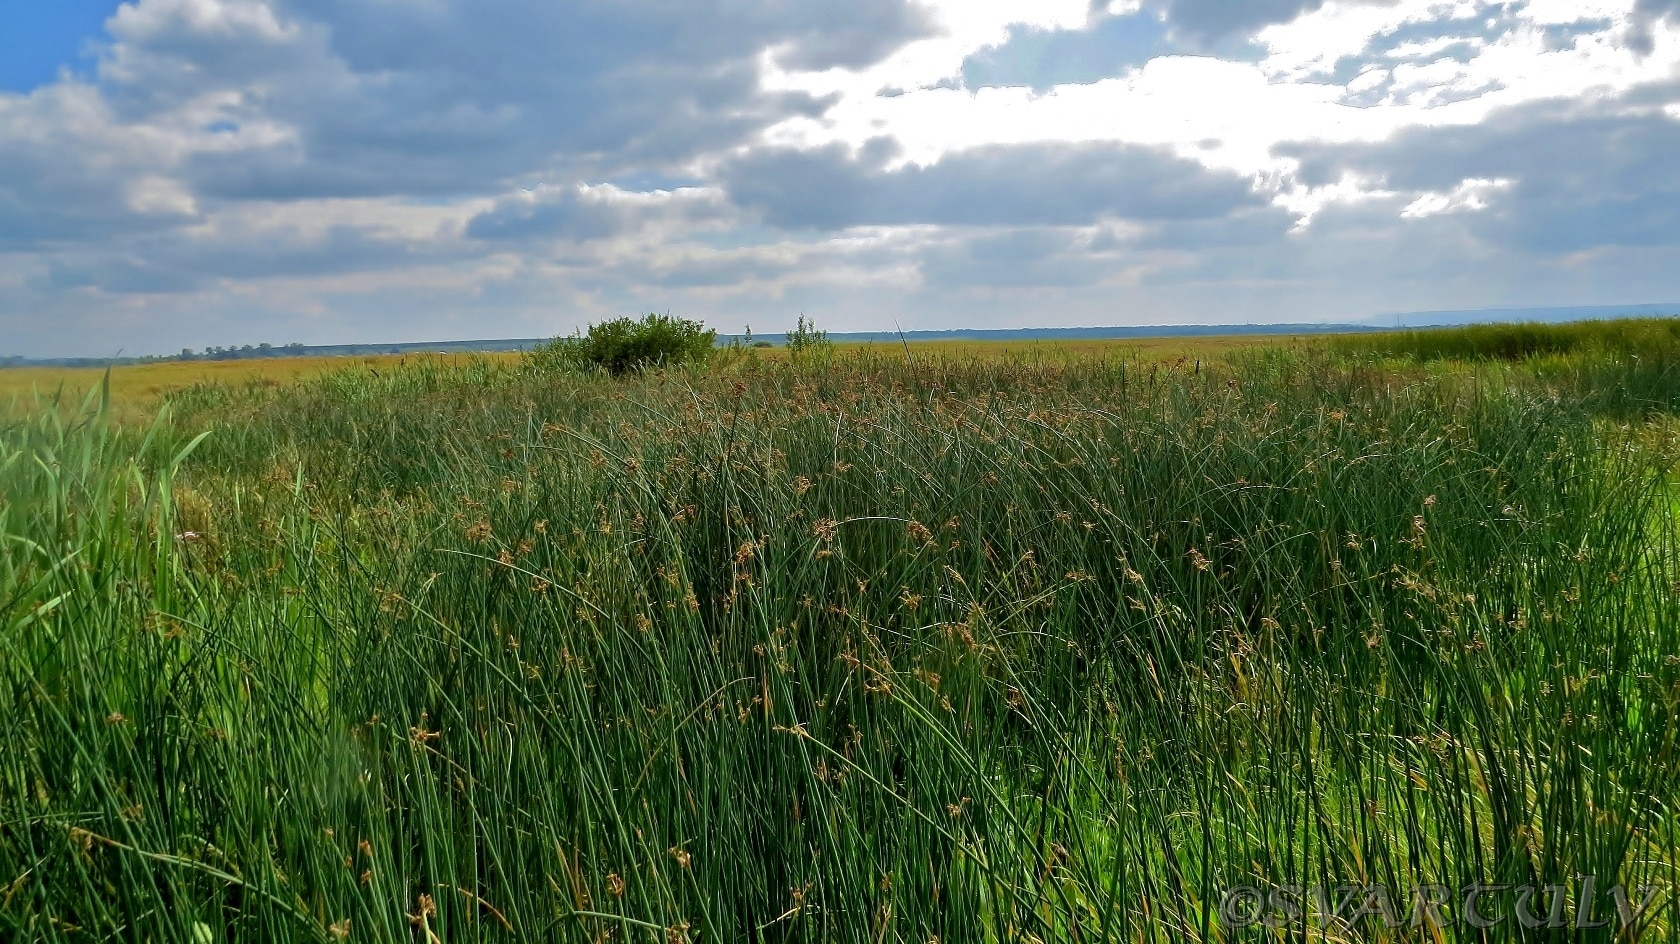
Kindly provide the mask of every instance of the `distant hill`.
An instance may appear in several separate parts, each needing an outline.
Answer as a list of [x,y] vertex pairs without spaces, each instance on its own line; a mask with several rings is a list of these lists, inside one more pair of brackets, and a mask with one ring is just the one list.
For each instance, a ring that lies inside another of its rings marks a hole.
[[[1356,322],[1313,323],[1131,326],[1123,327],[1065,327],[854,332],[829,332],[829,338],[840,343],[961,340],[1000,341],[1045,340],[1086,340],[1257,335],[1290,335],[1345,333],[1496,322],[1558,322],[1612,318],[1680,315],[1680,302],[1615,306],[1580,306],[1432,311],[1387,314]],[[164,361],[213,361],[297,357],[316,357],[524,351],[548,339],[504,339],[323,345],[249,346],[170,356],[99,358],[32,358],[0,356],[0,367],[23,366],[100,367]],[[753,338],[779,345],[785,339],[778,333]],[[744,340],[744,336],[720,335],[720,341]]]

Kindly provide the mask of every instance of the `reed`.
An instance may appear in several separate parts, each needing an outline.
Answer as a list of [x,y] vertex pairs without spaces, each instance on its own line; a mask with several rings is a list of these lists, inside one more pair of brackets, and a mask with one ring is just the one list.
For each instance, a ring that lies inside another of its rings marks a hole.
[[[0,937],[19,940],[274,941],[1218,941],[1250,934],[1221,924],[1220,893],[1240,883],[1502,883],[1676,885],[1680,784],[1674,718],[1680,684],[1672,423],[1654,406],[1632,422],[1608,400],[1564,394],[1557,372],[1402,366],[1341,353],[1280,349],[1179,366],[1096,357],[1027,361],[841,351],[824,372],[772,357],[613,379],[487,359],[335,371],[288,388],[196,386],[145,431],[105,423],[97,411],[39,410],[0,433]],[[1629,359],[1576,351],[1570,391],[1626,382]],[[1330,930],[1334,939],[1424,938],[1365,924]],[[1676,937],[1671,903],[1648,913],[1647,940]],[[1508,921],[1487,938],[1520,939]]]

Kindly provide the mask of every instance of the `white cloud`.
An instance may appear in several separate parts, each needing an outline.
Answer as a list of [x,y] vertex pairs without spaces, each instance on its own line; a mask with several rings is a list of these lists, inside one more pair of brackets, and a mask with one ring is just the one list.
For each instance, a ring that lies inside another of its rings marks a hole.
[[1380,87],[1389,80],[1392,74],[1390,70],[1370,64],[1345,86],[1349,93],[1357,94]]
[[[980,50],[1006,42],[1011,27],[1066,30],[1082,27],[1090,17],[1090,0],[926,0],[938,29],[937,35],[909,43],[884,60],[860,71],[836,68],[819,72],[804,72],[784,67],[774,49],[766,52],[763,86],[771,91],[798,91],[818,95],[840,94],[847,97],[873,97],[882,91],[927,88],[957,75],[964,59]],[[1118,4],[1129,13],[1137,7]]]
[[[1672,289],[1680,187],[1666,168],[1680,117],[1680,22],[1635,14],[1640,0],[857,0],[831,5],[773,0],[131,0],[112,17],[96,77],[0,97],[0,338],[45,354],[104,339],[126,346],[538,333],[647,304],[768,327],[802,307],[836,329],[881,327],[882,311],[921,327],[1061,321],[1166,320],[1343,317],[1373,310],[1523,302],[1514,291],[1585,302],[1593,292]],[[965,87],[965,61],[1008,43],[1016,52],[1046,38],[1073,39],[1094,79],[1048,87]],[[1568,252],[1572,284],[1545,260]]]
[[1487,208],[1490,200],[1495,193],[1511,188],[1515,182],[1507,178],[1484,179],[1479,177],[1464,180],[1451,192],[1424,192],[1400,211],[1401,217],[1407,219],[1420,219],[1441,214],[1468,211],[1479,211]]
[[1289,211],[1297,220],[1293,231],[1298,233],[1307,229],[1318,214],[1331,205],[1348,205],[1393,199],[1398,194],[1383,189],[1375,180],[1349,172],[1333,183],[1317,186],[1295,186],[1281,192],[1274,198],[1275,204]]
[[1538,25],[1565,25],[1587,21],[1608,19],[1624,25],[1629,21],[1638,0],[1527,0],[1522,9],[1523,17]]
[[284,42],[297,37],[298,27],[294,24],[282,23],[270,5],[262,0],[145,0],[121,5],[108,23],[108,29],[117,40],[124,42],[143,43],[160,38],[176,40],[183,34],[222,41],[255,38],[271,42]]
[[[1281,191],[1280,205],[1302,207],[1305,221],[1327,200],[1362,200],[1381,194],[1341,185],[1296,193],[1295,161],[1276,150],[1284,142],[1374,142],[1409,128],[1477,125],[1497,111],[1544,99],[1610,96],[1675,75],[1680,66],[1680,43],[1673,25],[1663,25],[1653,54],[1641,57],[1621,42],[1636,0],[1598,0],[1580,4],[1402,0],[1389,6],[1337,1],[1256,34],[1268,53],[1255,64],[1200,56],[1162,56],[1125,75],[1088,84],[1059,86],[1042,95],[1025,88],[932,88],[930,79],[953,73],[970,46],[926,46],[921,52],[946,58],[921,63],[922,88],[880,96],[878,81],[852,81],[839,72],[816,76],[774,73],[771,80],[780,86],[842,95],[840,102],[819,116],[796,116],[765,132],[765,141],[780,146],[817,147],[839,141],[856,147],[873,138],[888,136],[902,145],[901,163],[927,165],[952,152],[1003,143],[1112,141],[1166,146],[1211,168],[1250,174],[1261,188]],[[1343,85],[1329,79],[1342,59],[1378,56],[1404,60],[1386,68],[1373,61]],[[1608,21],[1563,47],[1549,41],[1542,27],[1599,21]],[[1382,46],[1385,37],[1432,22],[1447,24],[1449,35]],[[1461,35],[1463,23],[1480,23],[1493,13],[1510,19],[1495,39]],[[1461,43],[1472,53],[1464,60],[1446,56],[1415,62]],[[993,7],[987,25],[995,29],[1007,19]]]
[[1400,59],[1421,59],[1436,55],[1459,45],[1466,45],[1475,49],[1485,48],[1487,41],[1480,36],[1445,35],[1427,40],[1401,43],[1385,51],[1386,57]]
[[1256,40],[1268,51],[1260,66],[1270,78],[1299,81],[1332,72],[1339,59],[1358,55],[1370,48],[1374,40],[1394,33],[1407,25],[1471,17],[1499,4],[1430,0],[1401,0],[1391,5],[1333,2],[1287,23],[1270,25],[1257,33]]
[[174,216],[189,218],[197,216],[197,202],[190,191],[179,181],[167,177],[154,175],[135,179],[128,184],[128,205],[134,212],[144,215]]

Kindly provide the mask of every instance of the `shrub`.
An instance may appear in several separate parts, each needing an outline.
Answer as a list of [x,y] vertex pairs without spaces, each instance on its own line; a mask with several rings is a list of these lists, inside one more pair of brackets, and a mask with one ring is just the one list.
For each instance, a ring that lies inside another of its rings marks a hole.
[[526,360],[535,366],[580,369],[596,368],[615,376],[654,367],[666,367],[689,363],[704,363],[710,356],[716,343],[716,331],[706,328],[701,322],[657,314],[649,314],[641,319],[621,318],[590,325],[586,333],[556,339],[531,351]]
[[796,329],[785,334],[790,357],[796,365],[814,368],[826,368],[832,360],[834,347],[826,332],[817,328],[814,322],[809,320],[802,314],[799,318]]

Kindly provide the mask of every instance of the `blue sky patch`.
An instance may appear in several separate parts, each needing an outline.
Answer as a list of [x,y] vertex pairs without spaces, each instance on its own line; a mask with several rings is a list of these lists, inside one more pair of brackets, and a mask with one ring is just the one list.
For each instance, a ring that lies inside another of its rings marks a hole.
[[1079,30],[1048,30],[1013,27],[1005,44],[983,50],[968,58],[961,69],[965,85],[970,89],[991,86],[1029,86],[1040,92],[1061,84],[1085,84],[1120,75],[1129,68],[1141,66],[1155,57],[1181,51],[1169,37],[1167,26],[1153,15],[1141,14],[1104,18],[1093,27]]
[[0,90],[27,91],[54,81],[63,66],[80,75],[91,74],[94,61],[89,46],[105,39],[103,24],[121,4],[115,0],[0,0]]

